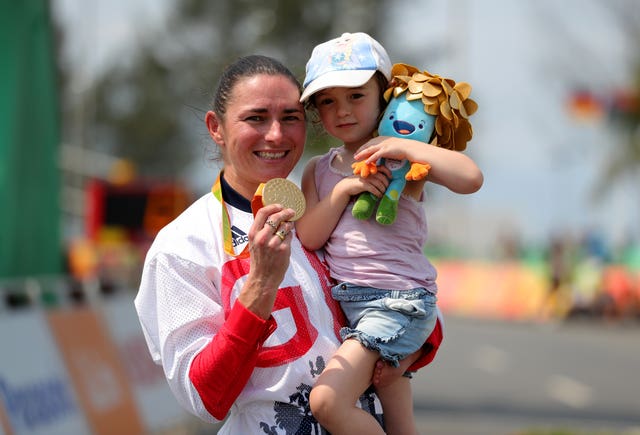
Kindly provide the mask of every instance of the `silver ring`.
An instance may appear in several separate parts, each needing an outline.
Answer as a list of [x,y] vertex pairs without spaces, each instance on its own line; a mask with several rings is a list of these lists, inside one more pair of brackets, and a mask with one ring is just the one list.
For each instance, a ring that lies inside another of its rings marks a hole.
[[275,232],[278,228],[278,224],[277,226],[273,221],[269,219],[265,223],[274,229]]
[[284,241],[286,237],[287,233],[285,231],[281,230],[280,230],[275,233],[276,237],[277,236],[282,240],[280,241]]

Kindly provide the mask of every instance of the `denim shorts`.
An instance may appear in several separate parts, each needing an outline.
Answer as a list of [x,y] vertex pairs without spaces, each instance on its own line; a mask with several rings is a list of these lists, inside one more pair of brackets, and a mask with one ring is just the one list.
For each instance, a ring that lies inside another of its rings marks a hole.
[[389,290],[358,286],[347,283],[340,283],[332,288],[332,297],[340,303],[349,323],[349,327],[342,328],[340,332],[343,340],[354,338],[367,348],[379,352],[383,359],[397,367],[400,360],[420,349],[434,328],[437,319],[436,296],[424,288],[417,288],[409,290]]

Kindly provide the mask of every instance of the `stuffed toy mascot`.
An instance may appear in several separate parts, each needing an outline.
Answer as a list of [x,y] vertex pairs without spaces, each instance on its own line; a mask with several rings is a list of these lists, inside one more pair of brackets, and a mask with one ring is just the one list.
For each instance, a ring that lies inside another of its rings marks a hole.
[[[477,110],[477,103],[469,97],[472,86],[463,82],[457,83],[451,79],[441,77],[405,64],[395,64],[392,69],[392,80],[384,95],[385,100],[389,102],[383,114],[377,130],[379,136],[392,136],[413,139],[429,144],[462,152],[473,135],[472,127],[467,118]],[[357,162],[353,164],[354,174],[364,177],[377,172],[377,167],[385,165],[390,171],[392,175],[390,183],[377,207],[376,220],[379,224],[390,225],[396,220],[399,199],[407,180],[419,180],[427,176],[430,166],[424,163],[417,163],[406,160],[381,159],[374,163]],[[369,219],[379,200],[370,192],[363,192],[357,199],[352,210],[353,217],[364,220]]]

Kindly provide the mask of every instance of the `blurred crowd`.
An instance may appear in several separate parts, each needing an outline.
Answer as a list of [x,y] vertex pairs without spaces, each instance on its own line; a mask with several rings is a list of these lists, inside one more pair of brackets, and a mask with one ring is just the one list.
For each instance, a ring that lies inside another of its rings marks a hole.
[[[478,314],[511,318],[565,319],[570,320],[583,319],[640,322],[640,243],[631,240],[614,248],[595,232],[577,236],[563,234],[551,238],[548,245],[541,248],[525,248],[513,237],[503,237],[492,259],[470,259],[442,249],[430,253],[443,260],[437,262],[442,293],[441,305],[450,310],[464,309],[469,315]],[[66,252],[67,272],[63,277],[28,278],[11,280],[0,280],[0,291],[4,308],[16,308],[33,305],[56,306],[83,303],[115,293],[135,293],[139,282],[140,272],[150,238],[132,240],[119,229],[102,230],[99,242],[83,239],[73,241]],[[486,312],[486,307],[487,291],[494,293],[495,304],[503,304],[495,311]],[[518,313],[514,313],[514,304],[522,305]],[[476,308],[470,306],[479,303]]]
[[640,244],[629,240],[615,249],[608,245],[605,240],[596,233],[587,232],[584,236],[576,238],[566,235],[553,237],[550,242],[546,254],[548,277],[548,291],[542,308],[544,316],[572,319],[597,318],[614,321],[625,320],[640,320]]

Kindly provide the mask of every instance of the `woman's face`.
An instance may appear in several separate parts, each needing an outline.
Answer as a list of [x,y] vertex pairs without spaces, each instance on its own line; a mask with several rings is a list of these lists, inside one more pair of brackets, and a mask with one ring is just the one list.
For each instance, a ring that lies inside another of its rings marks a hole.
[[303,152],[306,135],[306,124],[303,106],[299,101],[300,94],[298,88],[286,76],[261,74],[239,80],[231,92],[224,121],[213,112],[207,112],[206,121],[211,136],[221,149],[224,162],[224,178],[234,189],[247,198],[252,198],[259,184],[273,178],[286,178],[300,159]]

